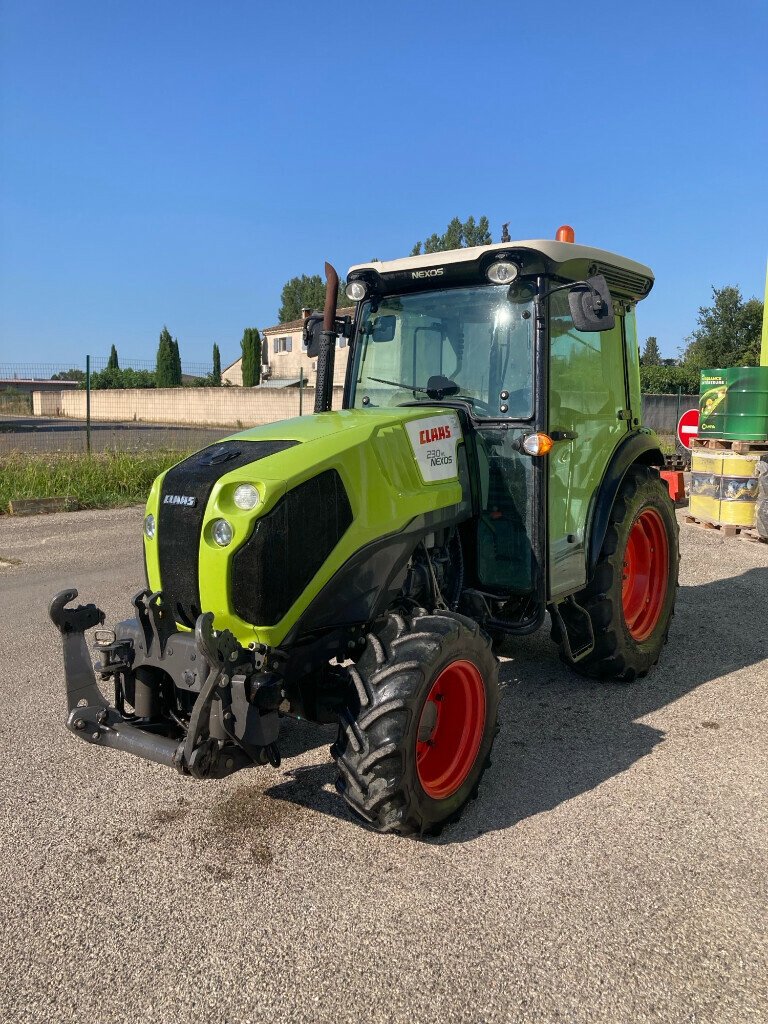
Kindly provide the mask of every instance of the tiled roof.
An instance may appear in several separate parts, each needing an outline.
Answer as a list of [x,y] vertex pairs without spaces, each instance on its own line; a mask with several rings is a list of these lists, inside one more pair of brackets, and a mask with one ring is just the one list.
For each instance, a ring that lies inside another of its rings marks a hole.
[[[287,333],[291,333],[301,329],[303,323],[303,319],[297,319],[264,329],[261,334],[276,333],[274,332]],[[354,307],[342,307],[337,310],[337,315],[344,316],[354,314]]]

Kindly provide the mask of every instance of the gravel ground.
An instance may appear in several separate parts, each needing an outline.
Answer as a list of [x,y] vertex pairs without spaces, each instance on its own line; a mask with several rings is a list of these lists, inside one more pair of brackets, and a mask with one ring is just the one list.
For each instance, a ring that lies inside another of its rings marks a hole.
[[660,667],[645,681],[628,687],[585,684],[561,667],[544,631],[510,648],[495,757],[476,804],[437,841],[419,842],[372,834],[352,822],[334,792],[328,730],[286,729],[283,767],[254,769],[222,782],[192,782],[160,767],[79,743],[65,731],[60,645],[45,613],[53,592],[73,583],[113,618],[127,614],[130,595],[141,586],[140,509],[15,520],[0,519],[0,747],[0,894],[4,903],[0,928],[0,1018],[12,1022],[299,1022],[633,1022],[755,1022],[768,1020],[766,907],[768,818],[766,720],[768,669],[768,547],[683,526],[682,582],[671,640]]

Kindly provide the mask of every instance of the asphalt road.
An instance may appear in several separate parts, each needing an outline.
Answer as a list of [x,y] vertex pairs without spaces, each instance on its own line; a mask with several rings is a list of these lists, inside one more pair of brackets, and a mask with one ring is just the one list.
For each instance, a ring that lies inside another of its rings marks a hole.
[[[91,443],[93,452],[117,449],[131,451],[164,448],[187,450],[197,449],[233,433],[237,429],[232,427],[192,427],[115,421],[111,422],[93,422],[91,426]],[[57,418],[25,417],[5,417],[0,418],[0,455],[12,452],[40,453],[66,451],[81,452],[86,450],[86,421]]]
[[141,582],[140,509],[0,521],[0,897],[0,1018],[10,1022],[227,1022],[564,1022],[755,1022],[767,1020],[768,768],[768,547],[684,526],[681,591],[671,641],[661,666],[646,680],[628,687],[585,684],[560,666],[544,631],[511,648],[503,669],[505,685],[494,764],[468,813],[438,841],[420,842],[372,834],[352,822],[333,790],[328,734],[297,726],[285,736],[283,767],[255,769],[220,783],[185,780],[162,768],[80,743],[65,731],[59,642],[45,614],[52,592],[73,583],[113,618],[125,615]]

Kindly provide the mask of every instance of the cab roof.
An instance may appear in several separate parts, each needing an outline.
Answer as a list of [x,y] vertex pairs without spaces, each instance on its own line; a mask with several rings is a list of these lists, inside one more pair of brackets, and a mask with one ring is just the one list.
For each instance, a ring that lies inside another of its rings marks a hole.
[[[637,301],[645,297],[653,287],[654,275],[649,267],[609,251],[574,243],[543,239],[513,241],[425,254],[387,261],[374,261],[350,267],[347,279],[363,278],[378,279],[388,293],[402,286],[413,287],[418,280],[432,288],[444,282],[447,286],[456,279],[456,272],[464,265],[469,269],[474,266],[480,274],[493,260],[494,255],[506,254],[520,264],[522,274],[550,273],[567,280],[578,280],[601,273],[607,280],[611,293]],[[440,271],[435,274],[426,271]]]

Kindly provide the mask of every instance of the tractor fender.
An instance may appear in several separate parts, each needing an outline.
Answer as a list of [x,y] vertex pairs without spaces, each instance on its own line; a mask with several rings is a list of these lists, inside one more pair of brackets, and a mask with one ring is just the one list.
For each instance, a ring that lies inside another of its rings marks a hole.
[[641,428],[626,437],[615,450],[605,470],[592,511],[589,537],[587,574],[588,578],[592,576],[608,529],[610,513],[623,480],[631,466],[636,463],[653,466],[663,467],[664,459],[655,434],[647,428]]

